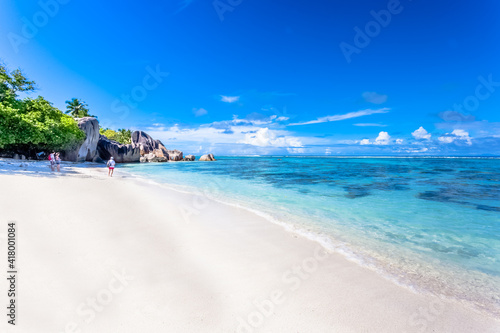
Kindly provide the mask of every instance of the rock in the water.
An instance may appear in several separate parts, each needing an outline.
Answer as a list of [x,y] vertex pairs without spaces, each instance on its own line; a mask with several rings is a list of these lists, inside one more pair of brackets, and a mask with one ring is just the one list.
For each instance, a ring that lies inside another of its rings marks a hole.
[[124,145],[112,140],[107,139],[106,136],[101,135],[97,146],[97,150],[99,155],[102,160],[107,161],[112,156],[117,163],[139,162],[141,156],[139,147],[131,144]]
[[199,160],[200,161],[216,161],[216,159],[215,159],[213,154],[208,154],[201,156]]
[[61,152],[61,156],[63,160],[78,162],[89,161],[94,161],[97,156],[98,156],[97,147],[100,135],[99,132],[99,124],[96,118],[92,117],[86,117],[78,119],[78,126],[86,135],[84,142],[79,146],[78,146],[73,149]]
[[166,162],[169,160],[164,156],[158,156],[154,153],[150,153],[145,155],[144,156],[148,162]]
[[175,150],[167,150],[168,158],[171,161],[181,161],[183,158],[183,154],[181,151]]
[[189,161],[195,161],[195,156],[193,155],[188,155],[182,160]]
[[140,162],[143,163],[144,163],[148,162],[147,158],[145,157],[147,156],[141,156],[140,158]]
[[14,154],[13,157],[13,159],[20,159],[20,156],[18,154]]

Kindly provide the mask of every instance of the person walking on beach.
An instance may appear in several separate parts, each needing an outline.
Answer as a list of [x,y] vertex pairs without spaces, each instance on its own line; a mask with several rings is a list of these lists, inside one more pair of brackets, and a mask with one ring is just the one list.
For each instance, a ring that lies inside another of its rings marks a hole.
[[50,163],[51,172],[52,171],[56,170],[55,169],[55,154],[53,151],[51,154],[50,152],[48,159]]
[[112,177],[113,175],[114,170],[115,166],[115,162],[113,157],[111,157],[109,161],[107,163],[108,168],[109,168],[108,172],[108,176]]
[[55,156],[55,162],[57,169],[58,172],[60,172],[60,168],[61,162],[60,153],[56,153]]

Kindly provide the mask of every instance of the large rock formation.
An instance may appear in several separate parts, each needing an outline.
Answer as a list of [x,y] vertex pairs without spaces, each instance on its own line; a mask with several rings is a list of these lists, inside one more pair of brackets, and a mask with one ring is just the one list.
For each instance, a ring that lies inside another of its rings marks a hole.
[[112,156],[117,163],[139,162],[141,157],[141,152],[140,147],[133,144],[124,145],[112,140],[110,140],[105,136],[101,135],[97,147],[98,153],[101,159],[107,161]]
[[200,161],[216,161],[216,159],[215,159],[213,154],[208,154],[201,156],[199,160]]
[[141,131],[136,131],[132,133],[131,138],[132,143],[124,145],[99,134],[99,123],[95,118],[89,117],[78,119],[78,126],[86,133],[86,138],[82,145],[67,151],[61,153],[64,160],[73,161],[92,161],[97,162],[106,161],[113,157],[117,163],[146,162],[158,162],[179,161],[183,159],[183,153],[177,150],[167,150],[160,140],[155,140],[145,132]]
[[84,142],[79,146],[78,146],[73,149],[62,152],[61,153],[63,159],[69,161],[79,162],[88,161],[95,161],[98,156],[97,147],[99,139],[99,124],[96,118],[92,117],[85,117],[77,120],[78,122],[78,126],[86,135]]
[[86,134],[86,138],[84,142],[78,151],[77,161],[93,161],[97,155],[97,146],[99,139],[99,124],[96,118],[90,117],[87,117],[79,119],[78,124],[79,128],[83,130]]
[[195,161],[195,156],[193,155],[188,155],[182,160],[187,161]]
[[145,155],[148,154],[156,149],[161,149],[161,147],[165,148],[165,152],[167,150],[159,140],[155,140],[150,136],[146,133],[142,131],[134,131],[131,136],[132,144],[140,148],[141,155]]
[[104,160],[108,160],[112,155],[117,163],[140,162],[153,162],[168,161],[168,155],[162,151],[161,147],[163,147],[166,153],[166,149],[159,140],[155,140],[145,132],[141,131],[134,131],[131,136],[131,144],[124,145],[112,140],[110,140],[104,136],[99,139],[98,148],[99,156]]
[[[183,152],[176,150],[167,150],[167,149],[160,140],[155,140],[150,136],[146,133],[142,131],[136,131],[132,133],[132,144],[140,148],[140,152],[141,156],[145,156],[146,158],[141,160],[144,162],[149,161],[159,162],[168,161],[179,161],[183,159]],[[155,157],[151,157],[150,154],[154,154]]]

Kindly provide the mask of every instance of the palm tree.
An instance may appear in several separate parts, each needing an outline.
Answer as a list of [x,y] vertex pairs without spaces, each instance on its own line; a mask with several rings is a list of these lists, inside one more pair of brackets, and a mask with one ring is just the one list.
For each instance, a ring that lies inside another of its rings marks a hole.
[[70,101],[66,101],[67,106],[66,107],[66,113],[71,115],[71,116],[76,118],[89,117],[96,117],[94,116],[89,114],[89,111],[88,106],[85,102],[80,100],[76,98],[72,98]]

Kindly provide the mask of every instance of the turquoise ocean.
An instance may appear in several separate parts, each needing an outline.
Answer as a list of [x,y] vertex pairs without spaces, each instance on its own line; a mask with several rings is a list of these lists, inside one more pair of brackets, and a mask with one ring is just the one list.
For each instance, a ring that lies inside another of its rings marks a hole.
[[288,229],[320,243],[328,249],[342,254],[350,260],[369,268],[398,284],[419,293],[430,293],[459,301],[477,310],[500,317],[500,158],[434,158],[312,157],[252,157],[219,157],[216,162],[187,162],[152,164],[126,164],[118,166],[124,171],[178,190],[200,193],[216,200],[250,210]]

